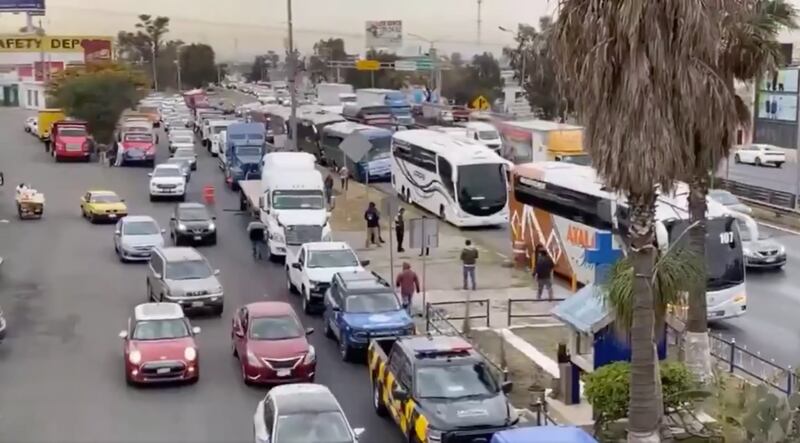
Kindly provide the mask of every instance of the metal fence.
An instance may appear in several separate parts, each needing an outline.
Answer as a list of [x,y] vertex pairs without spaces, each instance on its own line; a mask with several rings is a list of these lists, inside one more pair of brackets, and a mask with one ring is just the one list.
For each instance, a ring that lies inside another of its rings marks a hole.
[[528,299],[507,299],[507,324],[511,326],[514,319],[552,319],[553,317],[549,310],[546,312],[524,313],[515,313],[515,305],[517,308],[520,304],[527,303],[532,303],[536,304],[545,303],[557,303],[565,300],[564,298],[544,299],[537,299],[532,298]]
[[788,192],[757,186],[747,184],[722,178],[715,178],[714,183],[716,187],[725,189],[736,195],[755,202],[774,206],[788,210],[793,210],[796,208],[797,198],[795,194]]

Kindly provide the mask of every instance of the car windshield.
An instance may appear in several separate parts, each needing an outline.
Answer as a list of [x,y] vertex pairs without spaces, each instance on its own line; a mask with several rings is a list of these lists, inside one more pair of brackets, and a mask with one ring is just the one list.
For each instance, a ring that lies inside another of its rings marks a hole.
[[286,443],[349,443],[353,441],[351,431],[342,413],[338,411],[329,411],[325,412],[311,412],[278,416],[276,429],[275,442]]
[[145,320],[137,322],[132,335],[132,339],[137,340],[157,340],[183,338],[189,336],[189,329],[186,323],[183,319],[170,319],[166,320]]
[[271,316],[252,318],[249,328],[249,338],[256,340],[283,340],[301,337],[305,335],[303,328],[295,317],[290,315],[283,315],[279,316]]
[[730,193],[726,192],[712,191],[711,194],[712,199],[715,200],[721,204],[727,206],[732,205],[736,205],[741,204],[737,197]]
[[213,132],[214,134],[218,134],[225,130],[226,130],[227,126],[214,126],[213,128]]
[[144,133],[138,134],[129,134],[125,135],[124,140],[126,142],[143,142],[152,143],[153,139],[152,135]]
[[136,222],[128,222],[123,224],[123,235],[152,235],[159,234],[160,230],[158,226],[155,222],[151,221],[140,221]]
[[190,136],[176,136],[172,138],[172,143],[175,144],[193,144],[193,138]]
[[203,279],[211,277],[213,272],[207,262],[203,260],[190,260],[184,261],[167,262],[166,269],[165,278],[173,280],[180,280]]
[[209,220],[210,216],[206,208],[202,207],[192,207],[188,208],[180,208],[178,211],[178,219],[184,221],[202,221]]
[[313,190],[283,191],[277,190],[273,192],[273,199],[272,204],[274,209],[282,210],[303,209],[323,209],[325,206],[324,198],[322,192]]
[[351,313],[375,313],[392,311],[396,311],[400,309],[398,298],[394,293],[390,292],[384,293],[375,293],[350,295],[345,298],[345,311]]
[[480,216],[491,215],[505,208],[507,196],[505,165],[497,163],[484,163],[482,164],[463,165],[458,167],[457,192],[458,202],[462,210],[471,215]]
[[478,133],[478,137],[482,140],[495,140],[499,138],[499,135],[497,131],[489,130],[491,131],[479,131]]
[[168,158],[165,163],[178,165],[182,168],[186,169],[189,165],[188,163],[188,159],[182,158]]
[[343,250],[310,251],[307,266],[310,268],[321,268],[344,267],[354,267],[359,265],[359,262],[354,253],[348,249],[341,249]]
[[168,168],[156,168],[153,173],[153,177],[182,177],[182,173],[180,169],[181,168],[172,167]]
[[62,128],[58,130],[59,135],[63,136],[72,137],[85,137],[87,134],[86,129],[82,127],[70,127],[66,128]]
[[175,157],[183,157],[185,158],[190,157],[194,157],[195,153],[193,149],[177,149],[174,154]]
[[90,203],[118,203],[122,201],[117,195],[113,194],[95,194],[91,196]]
[[499,390],[498,386],[487,366],[481,362],[467,362],[469,363],[428,366],[418,367],[416,375],[415,384],[416,394],[418,398],[454,399],[468,397],[488,397],[496,395]]

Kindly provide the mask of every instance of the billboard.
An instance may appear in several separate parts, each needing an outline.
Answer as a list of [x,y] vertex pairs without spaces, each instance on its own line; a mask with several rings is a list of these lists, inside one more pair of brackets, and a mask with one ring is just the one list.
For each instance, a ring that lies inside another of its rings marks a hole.
[[57,62],[50,61],[43,63],[39,62],[35,62],[33,66],[34,78],[35,81],[45,81],[45,72],[47,72],[48,78],[54,74],[64,70],[65,66],[64,62],[59,61]]
[[760,89],[762,91],[775,92],[798,93],[798,68],[794,68],[790,68],[782,69],[775,73],[771,74],[767,73],[762,81]]
[[81,52],[85,54],[85,61],[89,62],[112,59],[113,38],[109,36],[46,36],[0,35],[0,53],[27,52],[45,52],[49,53],[60,52]]
[[760,93],[758,98],[757,111],[757,116],[759,119],[783,121],[788,122],[797,122],[797,117],[798,95]]
[[366,48],[387,48],[396,49],[401,47],[402,43],[402,21],[398,20],[391,20],[389,21],[367,21],[365,25],[366,43]]
[[43,15],[45,10],[45,0],[0,0],[0,12],[29,12],[34,13],[31,15]]

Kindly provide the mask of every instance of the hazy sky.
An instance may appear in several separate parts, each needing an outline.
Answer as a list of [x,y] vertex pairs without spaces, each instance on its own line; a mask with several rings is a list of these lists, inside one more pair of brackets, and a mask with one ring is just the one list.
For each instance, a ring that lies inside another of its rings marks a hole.
[[[555,0],[483,0],[482,46],[477,46],[477,0],[293,0],[293,18],[297,43],[301,50],[308,50],[321,38],[340,37],[345,39],[349,53],[364,51],[364,21],[369,20],[403,20],[405,33],[415,33],[437,42],[440,51],[449,52],[456,50],[471,53],[487,50],[497,52],[512,41],[511,35],[498,30],[498,25],[514,29],[519,22],[537,23],[540,16],[555,11]],[[172,20],[171,36],[188,42],[197,41],[212,44],[220,55],[231,57],[237,53],[241,59],[270,49],[282,50],[287,33],[286,0],[109,0],[90,2],[83,0],[46,0],[47,16],[43,18],[43,24],[48,33],[114,35],[121,29],[132,29],[138,13],[169,16]],[[25,23],[22,16],[0,16],[0,31],[14,32]],[[427,49],[428,43],[406,35],[404,52],[417,53],[420,46]]]

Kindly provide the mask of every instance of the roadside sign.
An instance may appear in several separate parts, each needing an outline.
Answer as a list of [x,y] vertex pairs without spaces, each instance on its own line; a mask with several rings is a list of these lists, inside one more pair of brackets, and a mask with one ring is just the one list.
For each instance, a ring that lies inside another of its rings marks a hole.
[[439,224],[437,219],[424,217],[409,220],[410,226],[409,244],[411,248],[437,248],[439,243]]
[[377,60],[356,60],[356,69],[360,71],[376,71],[380,70],[380,62]]
[[481,110],[486,111],[484,110],[489,110],[490,106],[489,101],[483,96],[478,96],[477,98],[472,101],[471,105],[473,109]]
[[411,60],[397,60],[394,65],[395,71],[416,71],[418,67],[418,62]]
[[381,215],[389,219],[394,219],[399,211],[400,205],[400,201],[398,197],[394,195],[384,197],[381,201]]
[[357,132],[355,132],[347,137],[340,143],[339,147],[347,157],[355,163],[359,163],[362,159],[372,147],[372,145],[368,139],[363,135]]
[[420,58],[416,59],[416,69],[419,70],[433,70],[433,63],[431,59],[427,57],[423,58]]

